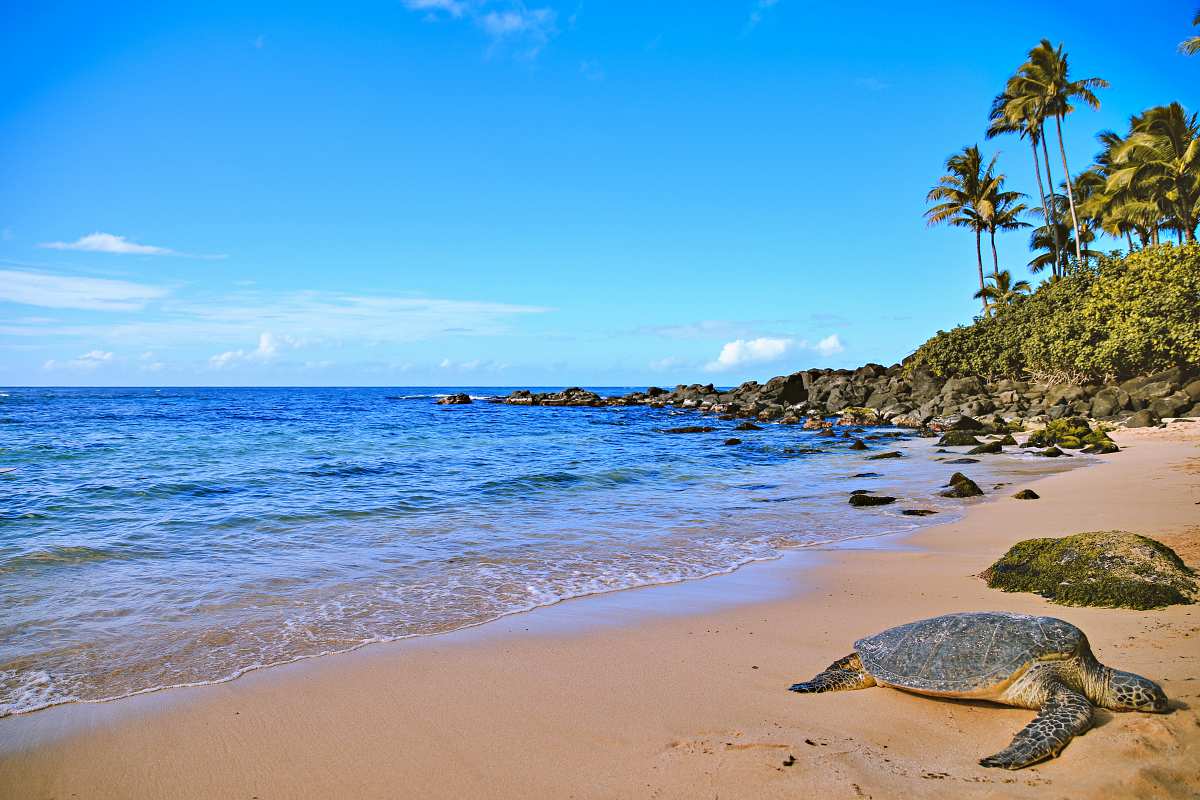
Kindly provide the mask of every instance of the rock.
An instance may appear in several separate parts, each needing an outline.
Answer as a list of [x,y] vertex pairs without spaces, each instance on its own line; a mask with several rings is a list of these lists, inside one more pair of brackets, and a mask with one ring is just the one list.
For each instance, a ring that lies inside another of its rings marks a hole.
[[1001,443],[997,441],[992,441],[977,446],[968,451],[968,455],[989,454],[998,454],[1003,452],[1003,447]]
[[832,423],[828,422],[820,417],[810,417],[803,423],[803,429],[808,430],[820,430],[826,428],[831,427]]
[[919,429],[923,427],[922,421],[913,415],[903,414],[895,417],[891,420],[892,424],[898,427],[906,428]]
[[1012,495],[1013,498],[1023,500],[1033,500],[1040,499],[1040,496],[1032,490],[1028,489],[1023,489]]
[[891,504],[896,501],[896,497],[884,496],[878,496],[867,494],[852,494],[849,499],[849,505],[857,507],[879,506]]
[[890,451],[869,456],[868,455],[868,460],[878,460],[896,458],[902,458],[904,454],[899,451]]
[[1088,452],[1115,452],[1119,449],[1103,429],[1093,429],[1083,417],[1064,417],[1047,423],[1042,430],[1034,431],[1027,440],[1024,446],[1045,447],[1055,445],[1071,449],[1090,448]]
[[961,430],[951,430],[943,435],[938,443],[941,446],[975,446],[981,443],[972,433]]
[[1082,387],[1072,384],[1052,387],[1045,395],[1045,405],[1050,406],[1064,404],[1068,404],[1085,398],[1086,394]]
[[998,443],[1003,446],[1013,446],[1017,445],[1017,442],[1011,434],[1007,433],[998,440]]
[[646,391],[646,396],[652,398],[667,394],[667,390],[656,386],[650,386]]
[[661,432],[667,434],[677,434],[704,433],[711,432],[716,429],[710,426],[693,425],[691,426],[685,426],[666,429],[662,429]]
[[472,400],[469,394],[463,393],[457,393],[440,398],[437,400],[437,404],[444,405],[454,405],[471,404]]
[[1195,380],[1183,386],[1182,390],[1190,399],[1192,403],[1200,403],[1200,380]]
[[947,485],[951,488],[939,494],[944,497],[961,498],[979,496],[984,494],[976,483],[961,473],[955,472]]
[[853,478],[872,478],[881,477],[881,473],[869,472],[865,472],[861,473],[857,473],[851,476]]
[[1188,395],[1180,390],[1164,397],[1153,400],[1148,407],[1152,413],[1160,418],[1175,417],[1192,406],[1192,401]]
[[1030,539],[1018,543],[981,575],[990,587],[1012,592],[1033,592],[1061,604],[1147,609],[1194,602],[1197,592],[1194,574],[1171,548],[1150,538],[1122,531],[1081,533],[1061,538]]
[[741,444],[743,440],[736,438],[728,438],[722,443],[726,446],[731,446]]
[[1057,447],[1052,446],[1046,449],[1039,451],[1035,455],[1043,457],[1060,457],[1065,455],[1063,451]]
[[736,426],[735,430],[741,431],[756,430],[762,430],[761,427],[749,421],[743,421]]
[[840,426],[877,426],[883,423],[878,411],[874,408],[862,407],[849,407],[842,410],[836,424]]
[[963,457],[964,458],[950,459],[945,461],[944,463],[958,465],[979,463],[979,459]]
[[1113,416],[1123,409],[1130,407],[1131,398],[1128,393],[1118,387],[1104,387],[1092,399],[1089,412],[1092,417],[1097,418]]
[[833,437],[837,435],[830,429],[826,428],[819,431],[815,434],[815,437]]
[[937,514],[938,512],[934,510],[920,509],[906,509],[901,511],[902,514],[908,516],[915,516],[922,517]]
[[1150,409],[1144,409],[1134,413],[1125,422],[1125,428],[1134,428],[1155,427],[1159,425],[1160,419]]
[[860,439],[855,439],[849,447],[849,449],[858,451],[867,450],[868,446]]

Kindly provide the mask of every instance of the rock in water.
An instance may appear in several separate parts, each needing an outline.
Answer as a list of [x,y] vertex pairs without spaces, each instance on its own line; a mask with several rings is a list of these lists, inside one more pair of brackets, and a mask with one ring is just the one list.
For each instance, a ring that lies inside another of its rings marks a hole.
[[968,451],[968,455],[989,454],[998,454],[1003,452],[1003,447],[1000,441],[991,441],[977,446]]
[[662,429],[661,433],[672,434],[703,433],[715,431],[715,428],[708,426],[695,425],[693,426],[685,426],[673,428]]
[[1033,592],[1061,604],[1147,609],[1194,602],[1197,594],[1195,575],[1171,548],[1150,538],[1123,531],[1081,533],[1061,538],[1030,539],[1018,543],[981,575],[990,587],[1013,592]]
[[1013,498],[1023,500],[1033,500],[1040,499],[1040,496],[1035,491],[1028,489],[1024,489],[1012,495]]
[[961,498],[979,496],[984,494],[976,483],[961,473],[955,472],[947,485],[951,488],[939,494],[944,497]]
[[848,449],[859,451],[868,449],[867,445],[860,439],[855,439]]
[[722,443],[726,446],[731,446],[741,444],[743,440],[736,438],[728,438]]
[[868,460],[878,460],[895,458],[899,458],[903,457],[903,453],[899,451],[889,451],[887,452],[881,453],[870,456],[867,456]]
[[876,496],[868,494],[852,494],[849,499],[849,504],[856,507],[878,506],[887,505],[895,502],[897,498],[888,496]]
[[762,430],[761,427],[749,421],[745,421],[738,424],[734,429],[740,431],[757,430]]
[[968,431],[956,431],[952,430],[943,435],[938,443],[941,446],[976,446],[981,443],[974,435]]
[[937,514],[938,512],[934,510],[922,509],[904,509],[901,513],[907,516],[915,516],[922,517]]
[[437,399],[437,404],[446,405],[472,404],[471,396],[465,393],[458,393]]

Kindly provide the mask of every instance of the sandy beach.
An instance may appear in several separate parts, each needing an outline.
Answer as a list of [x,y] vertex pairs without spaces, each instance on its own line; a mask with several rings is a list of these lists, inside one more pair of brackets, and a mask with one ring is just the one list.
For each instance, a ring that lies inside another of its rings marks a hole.
[[[1116,433],[1123,450],[1097,465],[1038,480],[1039,502],[1011,500],[1017,484],[993,491],[960,520],[854,549],[803,551],[720,578],[581,599],[452,634],[377,646],[250,674],[229,684],[165,691],[105,704],[64,706],[0,720],[0,796],[7,798],[585,798],[1198,797],[1200,789],[1200,609],[1187,605],[1146,612],[1055,606],[1037,596],[993,592],[976,576],[1010,545],[1023,538],[1119,528],[1151,535],[1171,545],[1194,567],[1200,562],[1200,423]],[[1033,715],[1023,710],[918,697],[887,689],[799,697],[785,690],[849,652],[856,638],[915,618],[984,608],[1056,615],[1082,627],[1101,661],[1160,680],[1174,708],[1163,716],[1097,712],[1096,726],[1049,763],[1012,773],[977,767],[976,760],[1001,748]]]

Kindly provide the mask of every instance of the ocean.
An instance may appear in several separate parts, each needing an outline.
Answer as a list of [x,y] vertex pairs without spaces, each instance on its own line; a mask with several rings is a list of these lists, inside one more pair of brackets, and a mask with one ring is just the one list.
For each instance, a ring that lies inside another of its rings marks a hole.
[[[229,680],[249,670],[380,642],[455,630],[572,597],[717,575],[796,547],[827,545],[892,534],[953,517],[969,501],[941,499],[936,492],[955,469],[963,469],[984,487],[1085,463],[1086,456],[1054,461],[1007,453],[960,468],[938,462],[929,439],[874,439],[868,452],[848,450],[850,440],[779,425],[734,432],[734,424],[706,418],[712,433],[669,435],[660,430],[700,420],[693,411],[639,407],[587,408],[517,407],[484,403],[439,407],[436,398],[463,388],[75,389],[13,388],[0,390],[0,486],[0,716],[64,702],[107,700],[156,689]],[[901,498],[891,507],[857,509],[847,505],[848,492],[861,487]],[[904,507],[940,510],[925,520],[901,515]],[[466,388],[476,398],[508,393],[508,388]],[[908,457],[873,461],[866,457],[894,448]],[[601,394],[624,394],[628,387],[607,387]]]

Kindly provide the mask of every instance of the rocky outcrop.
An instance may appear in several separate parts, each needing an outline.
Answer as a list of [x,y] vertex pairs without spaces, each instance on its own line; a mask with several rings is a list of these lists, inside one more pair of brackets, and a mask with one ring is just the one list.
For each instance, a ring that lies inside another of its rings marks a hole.
[[472,400],[469,394],[463,393],[458,393],[442,397],[437,400],[437,404],[446,405],[460,405],[471,404]]
[[1193,602],[1197,594],[1195,575],[1171,548],[1150,538],[1122,531],[1082,533],[1061,538],[1030,539],[1018,543],[981,575],[990,587],[1012,592],[1033,592],[1061,604],[1149,609],[1168,605]]
[[941,496],[952,498],[962,498],[980,496],[984,494],[978,485],[972,480],[961,473],[955,472],[947,483],[948,489],[940,493]]

